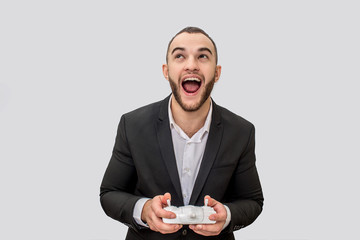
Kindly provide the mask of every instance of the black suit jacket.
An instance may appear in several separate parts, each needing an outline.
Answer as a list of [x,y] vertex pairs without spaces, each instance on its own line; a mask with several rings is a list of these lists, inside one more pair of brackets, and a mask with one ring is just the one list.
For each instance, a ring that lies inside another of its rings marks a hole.
[[[172,206],[184,206],[173,146],[168,115],[168,105],[169,97],[163,100],[138,109],[122,116],[119,125],[115,144],[112,156],[106,171],[101,185],[100,198],[102,207],[107,215],[130,227],[126,239],[208,239],[195,233],[186,226],[177,232],[172,234],[163,235],[146,228],[141,227],[133,220],[133,211],[136,201],[143,197],[151,198],[169,192],[172,196]],[[194,187],[190,201],[191,205],[203,206],[204,202],[204,196],[209,195],[213,198],[228,206],[231,212],[231,221],[228,227],[218,236],[209,239],[234,239],[233,232],[252,223],[262,211],[263,201],[263,195],[255,164],[255,134],[254,126],[248,121],[217,105],[213,101],[213,108],[212,119],[208,138],[200,169]]]

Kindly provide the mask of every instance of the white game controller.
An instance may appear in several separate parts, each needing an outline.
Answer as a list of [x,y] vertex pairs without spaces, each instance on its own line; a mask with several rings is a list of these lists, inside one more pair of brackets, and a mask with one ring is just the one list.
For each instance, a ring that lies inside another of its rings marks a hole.
[[216,213],[213,208],[208,206],[208,199],[205,199],[205,205],[201,207],[193,206],[191,205],[180,207],[171,206],[170,201],[168,198],[167,202],[168,206],[163,209],[169,211],[170,211],[176,214],[176,218],[170,219],[166,218],[162,218],[164,223],[173,224],[182,224],[186,225],[191,224],[214,224],[217,222],[212,220],[211,219],[210,221],[209,216]]

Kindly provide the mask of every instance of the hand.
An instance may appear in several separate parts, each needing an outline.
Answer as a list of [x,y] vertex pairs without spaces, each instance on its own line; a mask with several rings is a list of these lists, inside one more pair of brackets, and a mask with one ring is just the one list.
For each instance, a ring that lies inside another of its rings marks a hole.
[[181,225],[167,224],[162,221],[162,218],[171,218],[169,219],[176,218],[175,213],[162,209],[167,206],[167,199],[171,199],[170,193],[165,193],[164,195],[160,195],[156,196],[152,199],[148,200],[144,205],[141,216],[142,221],[146,222],[149,226],[151,230],[165,234],[173,233],[178,231],[183,226]]
[[205,224],[189,225],[189,228],[193,230],[195,233],[206,236],[212,236],[219,235],[222,230],[227,218],[227,212],[223,204],[222,204],[209,196],[205,196],[204,200],[205,202],[205,199],[208,199],[208,206],[213,207],[216,213],[209,216],[209,219],[217,222],[214,224]]

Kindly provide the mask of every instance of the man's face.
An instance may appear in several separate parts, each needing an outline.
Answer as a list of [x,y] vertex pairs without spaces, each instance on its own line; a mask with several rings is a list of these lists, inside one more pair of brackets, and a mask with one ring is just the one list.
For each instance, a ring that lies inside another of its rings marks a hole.
[[184,32],[175,37],[169,48],[168,57],[168,63],[163,65],[163,73],[165,77],[170,83],[175,100],[181,107],[185,111],[196,111],[208,100],[214,84],[220,78],[221,66],[216,66],[216,61],[215,50],[211,40],[201,33],[188,33]]

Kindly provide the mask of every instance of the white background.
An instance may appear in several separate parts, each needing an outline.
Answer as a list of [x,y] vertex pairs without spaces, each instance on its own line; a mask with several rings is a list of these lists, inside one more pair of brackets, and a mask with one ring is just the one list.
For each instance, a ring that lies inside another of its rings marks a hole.
[[0,1],[0,201],[1,239],[62,239],[107,240],[124,239],[127,227],[104,215],[99,203],[99,187],[113,147],[118,122],[122,114],[141,106],[165,98],[171,90],[162,75],[161,66],[164,62],[167,43],[176,32],[187,26],[199,26],[209,33],[218,45],[219,63],[223,66],[222,75],[213,92],[214,101],[254,123],[256,127],[257,163],[265,198],[264,210],[255,223],[244,229],[236,232],[237,239],[261,240],[359,239],[358,226],[360,193],[358,189],[360,118],[359,110],[360,18],[359,1],[208,1],[62,1]]

